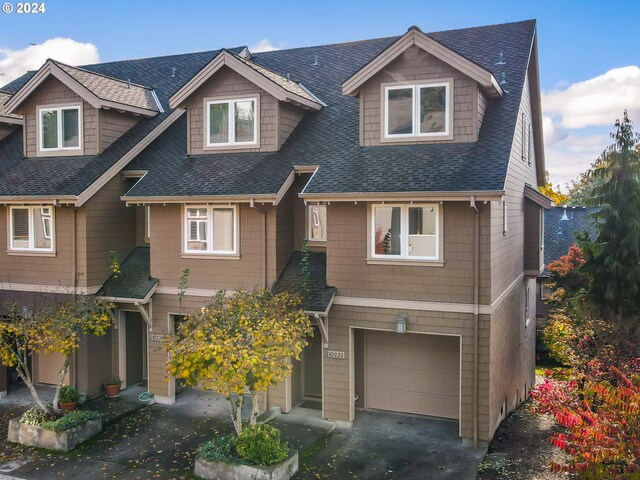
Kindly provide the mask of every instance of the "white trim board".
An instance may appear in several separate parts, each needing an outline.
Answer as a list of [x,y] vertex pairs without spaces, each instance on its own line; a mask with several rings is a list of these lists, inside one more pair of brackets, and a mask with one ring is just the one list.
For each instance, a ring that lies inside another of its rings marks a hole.
[[[472,314],[474,313],[474,304],[463,303],[430,302],[360,297],[336,296],[333,303],[337,305],[404,310],[433,311],[442,312]],[[513,281],[491,305],[479,305],[479,309],[478,313],[482,315],[491,315],[506,298],[508,295],[524,277],[524,272]]]
[[64,294],[92,295],[98,292],[101,286],[79,287],[74,288],[72,287],[61,285],[21,284],[23,283],[0,282],[0,290],[11,291],[17,291],[41,293]]

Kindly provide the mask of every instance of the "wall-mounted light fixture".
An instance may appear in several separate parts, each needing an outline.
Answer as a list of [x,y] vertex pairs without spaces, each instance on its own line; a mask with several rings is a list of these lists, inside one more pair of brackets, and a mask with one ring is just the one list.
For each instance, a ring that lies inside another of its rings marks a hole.
[[405,315],[399,315],[396,319],[396,332],[402,334],[406,333],[407,321],[407,316]]

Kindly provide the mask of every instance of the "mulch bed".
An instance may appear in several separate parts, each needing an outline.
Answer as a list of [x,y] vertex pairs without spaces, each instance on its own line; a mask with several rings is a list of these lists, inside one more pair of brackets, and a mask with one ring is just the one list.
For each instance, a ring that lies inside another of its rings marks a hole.
[[507,480],[516,479],[539,480],[553,480],[568,477],[565,475],[551,472],[549,467],[550,461],[563,462],[564,456],[563,452],[549,443],[549,435],[558,429],[552,417],[547,415],[541,416],[530,413],[531,400],[528,400],[502,422],[489,446],[487,455],[480,467],[477,480]]

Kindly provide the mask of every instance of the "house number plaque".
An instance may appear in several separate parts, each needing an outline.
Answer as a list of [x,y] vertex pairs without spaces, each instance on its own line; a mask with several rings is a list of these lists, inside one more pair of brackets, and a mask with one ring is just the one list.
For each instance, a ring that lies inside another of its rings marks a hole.
[[160,342],[164,340],[165,336],[166,335],[158,334],[152,334],[151,337],[152,341],[155,341]]
[[345,352],[343,351],[328,351],[328,358],[339,359],[345,359]]

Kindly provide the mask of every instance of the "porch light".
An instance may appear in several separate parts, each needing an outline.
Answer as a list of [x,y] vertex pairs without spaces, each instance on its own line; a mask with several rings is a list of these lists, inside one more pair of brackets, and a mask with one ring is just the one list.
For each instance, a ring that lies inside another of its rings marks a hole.
[[407,316],[405,315],[401,315],[397,317],[396,322],[396,333],[402,334],[406,333]]

